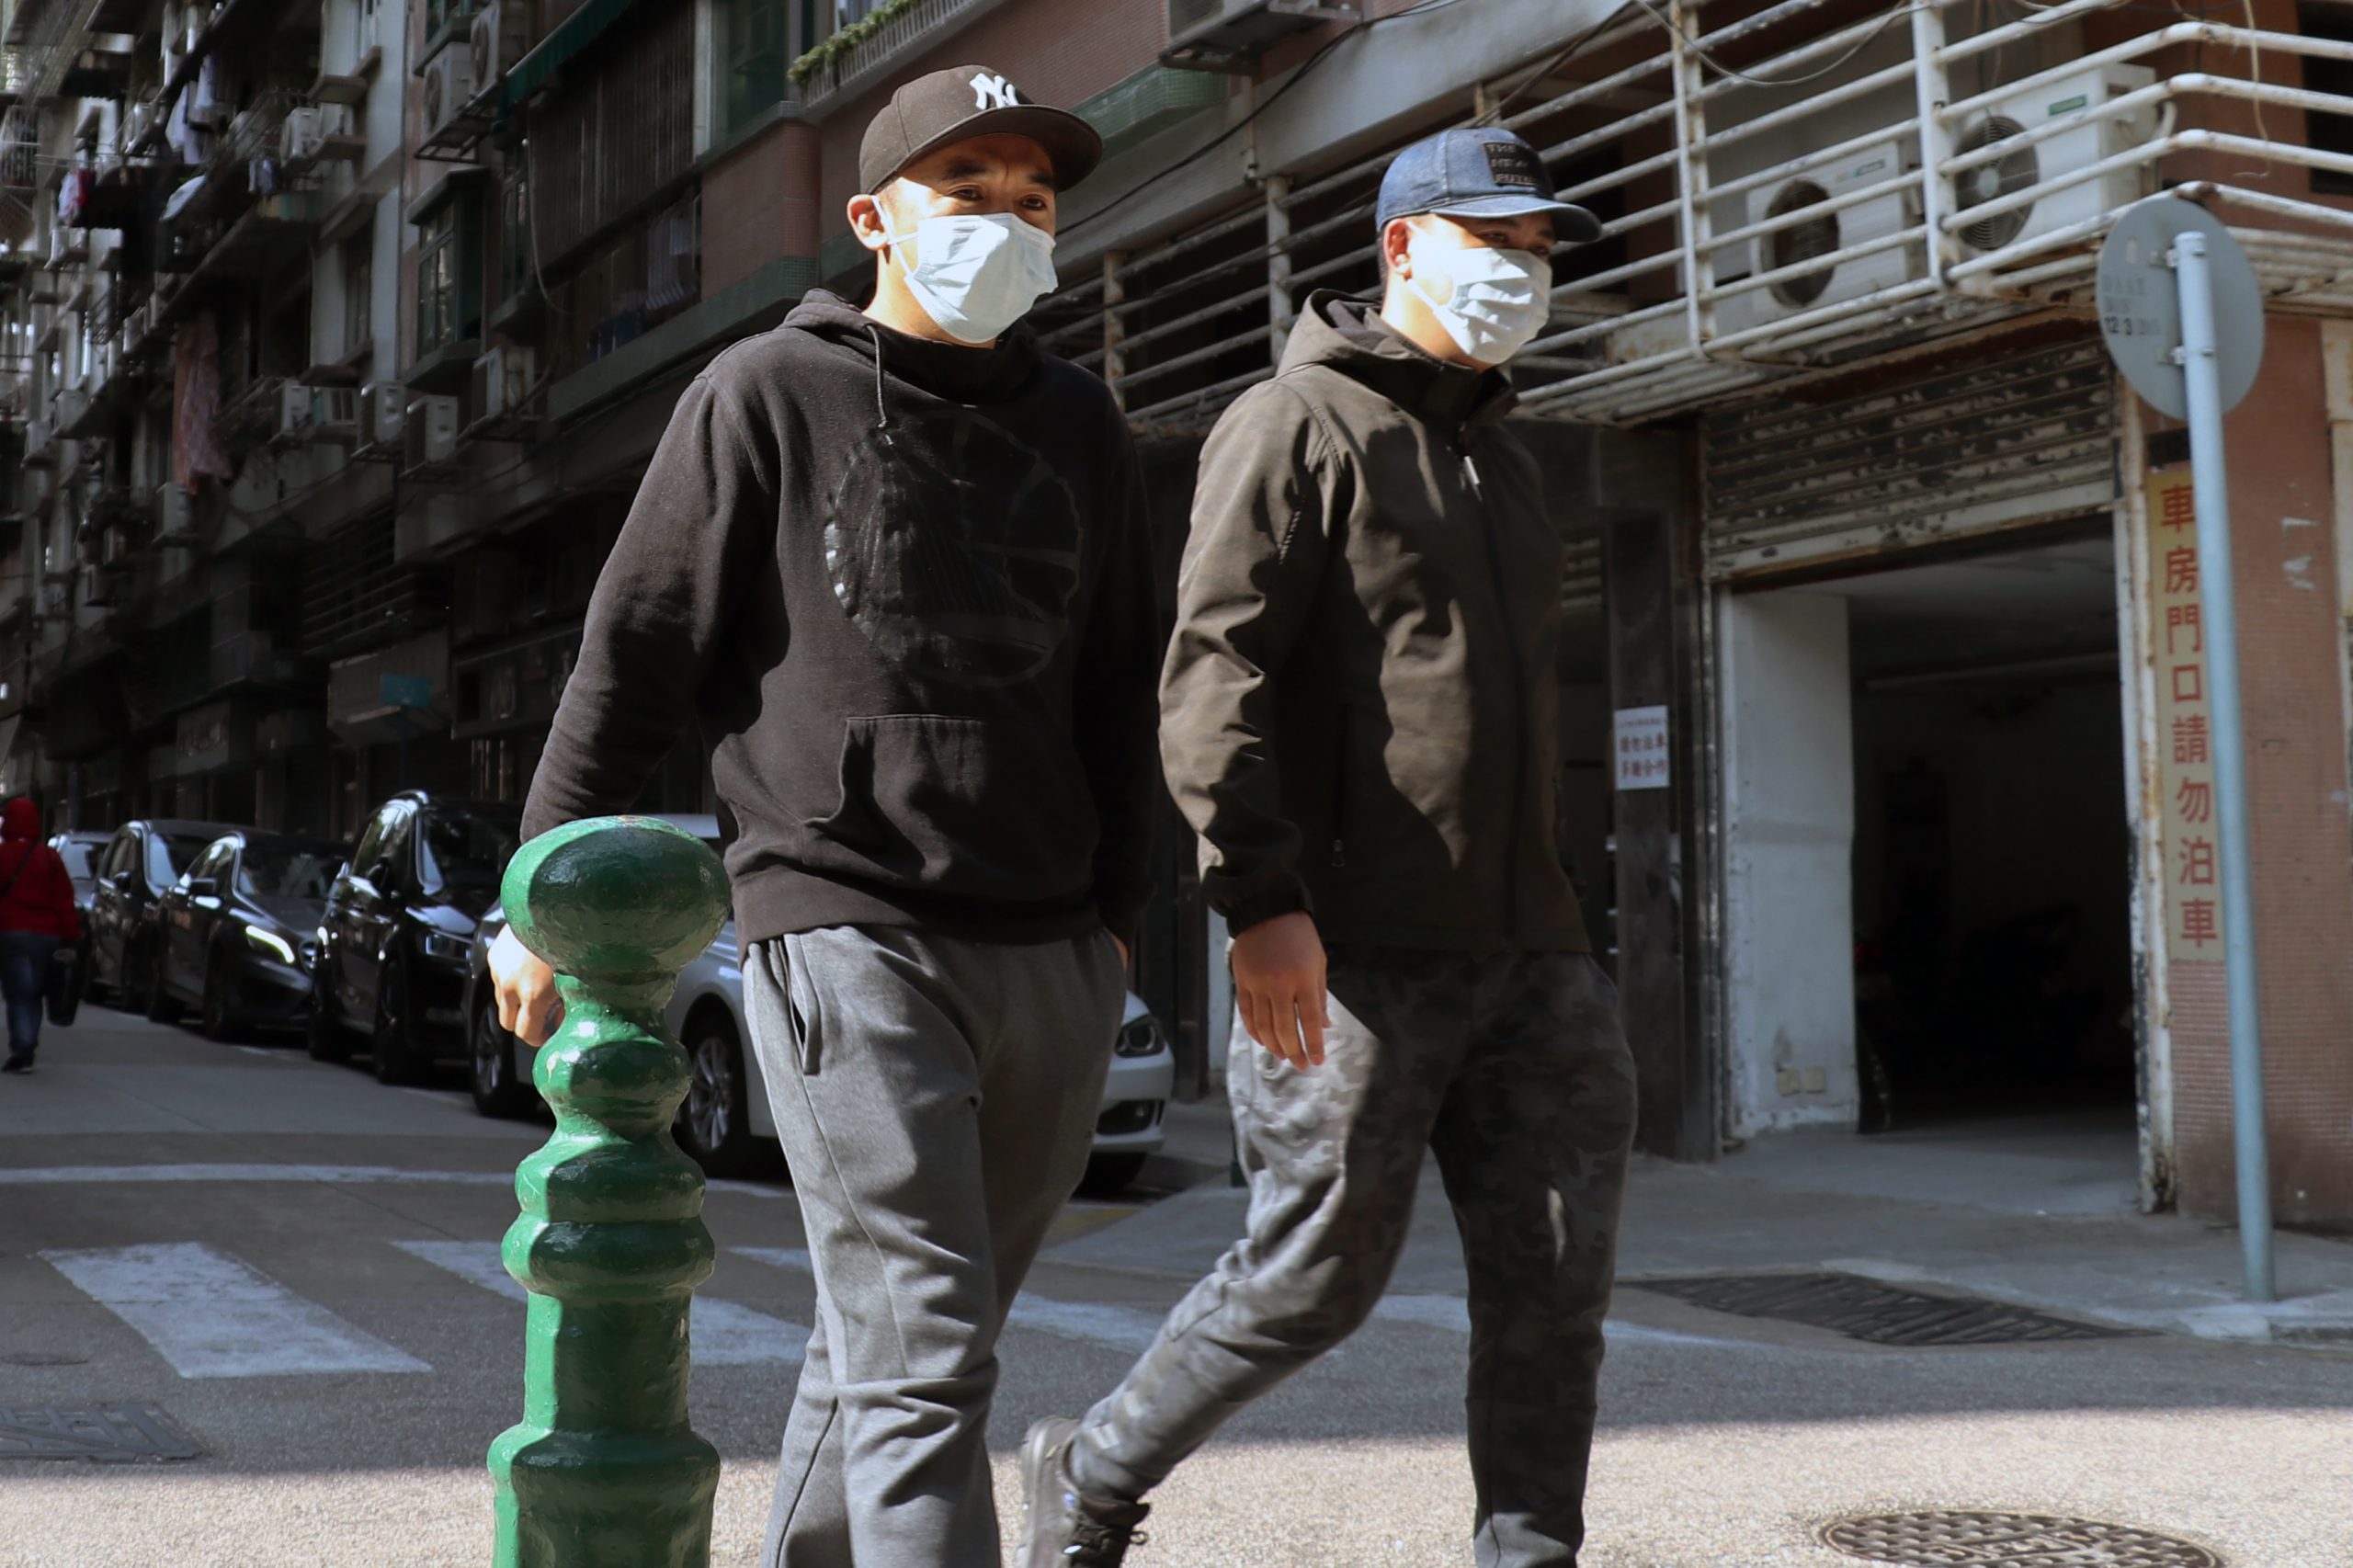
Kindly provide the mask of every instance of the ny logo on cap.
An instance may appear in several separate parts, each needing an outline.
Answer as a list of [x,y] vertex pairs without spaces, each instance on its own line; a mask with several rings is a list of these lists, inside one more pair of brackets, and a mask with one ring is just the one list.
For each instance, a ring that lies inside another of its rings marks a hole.
[[982,73],[973,76],[970,84],[975,94],[976,108],[1017,107],[1021,101],[1013,84],[1005,75]]

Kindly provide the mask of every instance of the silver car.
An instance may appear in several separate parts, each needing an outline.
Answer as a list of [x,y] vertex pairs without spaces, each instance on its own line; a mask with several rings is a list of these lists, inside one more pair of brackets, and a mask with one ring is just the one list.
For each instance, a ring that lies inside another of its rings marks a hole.
[[[693,1080],[673,1132],[678,1143],[713,1176],[737,1175],[756,1165],[777,1135],[764,1080],[750,1065],[739,946],[733,920],[684,971],[665,1016],[693,1066]],[[1130,993],[1117,1036],[1083,1192],[1100,1197],[1127,1188],[1164,1141],[1163,1119],[1174,1081],[1174,1054],[1164,1029],[1142,1000]],[[487,969],[487,951],[506,925],[502,907],[495,906],[482,919],[473,939],[464,998],[473,1099],[483,1115],[514,1118],[536,1114],[540,1105],[513,1036],[498,1025]],[[663,813],[661,817],[718,846],[718,824],[710,815]]]

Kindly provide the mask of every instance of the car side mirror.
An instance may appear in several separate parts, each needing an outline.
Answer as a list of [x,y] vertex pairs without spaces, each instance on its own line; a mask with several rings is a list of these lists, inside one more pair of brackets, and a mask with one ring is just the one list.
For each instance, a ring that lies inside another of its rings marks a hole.
[[389,857],[380,858],[370,866],[367,874],[368,881],[381,892],[389,892],[394,891],[395,867],[393,860]]
[[217,879],[210,877],[189,878],[187,884],[190,897],[218,897],[220,893],[220,884]]

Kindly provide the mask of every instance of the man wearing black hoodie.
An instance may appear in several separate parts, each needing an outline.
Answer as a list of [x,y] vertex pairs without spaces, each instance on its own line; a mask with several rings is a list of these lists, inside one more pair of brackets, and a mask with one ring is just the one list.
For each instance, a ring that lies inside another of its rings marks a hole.
[[[1098,160],[1100,141],[1076,115],[1029,104],[999,73],[962,66],[908,83],[867,130],[849,222],[877,260],[877,293],[864,312],[818,290],[777,330],[725,352],[686,391],[602,577],[526,812],[526,834],[626,808],[689,720],[699,720],[730,828],[728,851],[754,1039],[805,1219],[819,1307],[784,1445],[764,1562],[781,1568],[996,1568],[999,1542],[984,1438],[1000,1326],[1053,1216],[1081,1176],[1124,994],[1124,952],[1146,899],[1159,638],[1139,472],[1123,417],[1098,380],[1042,352],[1017,320],[1051,286],[1055,199]],[[536,1045],[554,1025],[551,976],[509,936],[492,959],[503,1020]]]
[[1230,957],[1240,1015],[1228,1081],[1242,1163],[1252,1182],[1246,1233],[1178,1307],[1125,1381],[1084,1418],[1038,1422],[1021,1453],[1030,1520],[1021,1568],[1116,1568],[1147,1510],[1142,1498],[1230,1415],[1352,1333],[1377,1303],[1404,1243],[1425,1155],[1435,1153],[1463,1244],[1471,1333],[1466,1410],[1479,1568],[1574,1568],[1584,1533],[1583,1497],[1635,1093],[1612,986],[1595,963],[1553,839],[1562,547],[1530,454],[1504,422],[1514,395],[1500,365],[1544,327],[1554,245],[1599,233],[1592,215],[1557,199],[1536,151],[1508,131],[1449,131],[1405,150],[1384,176],[1375,225],[1388,284],[1379,309],[1327,292],[1309,298],[1274,379],[1244,394],[1206,441],[1163,689],[1163,753],[1173,794],[1200,835],[1203,887],[1235,934]]

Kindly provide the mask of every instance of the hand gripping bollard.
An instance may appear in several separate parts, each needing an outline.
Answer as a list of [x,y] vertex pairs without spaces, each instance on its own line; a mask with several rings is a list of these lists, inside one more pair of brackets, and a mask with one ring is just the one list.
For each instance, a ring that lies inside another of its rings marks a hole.
[[565,1017],[535,1062],[534,1081],[558,1116],[553,1136],[517,1169],[520,1214],[502,1244],[506,1267],[529,1290],[525,1419],[494,1442],[488,1459],[496,1491],[496,1568],[706,1568],[720,1457],[688,1424],[688,1319],[692,1290],[710,1275],[714,1245],[699,1217],[705,1182],[669,1133],[690,1073],[662,1017],[682,967],[707,946],[725,919],[728,883],[718,859],[694,836],[657,820],[618,816],[574,823],[531,840],[517,854],[503,881],[504,903],[519,939],[557,969]]

